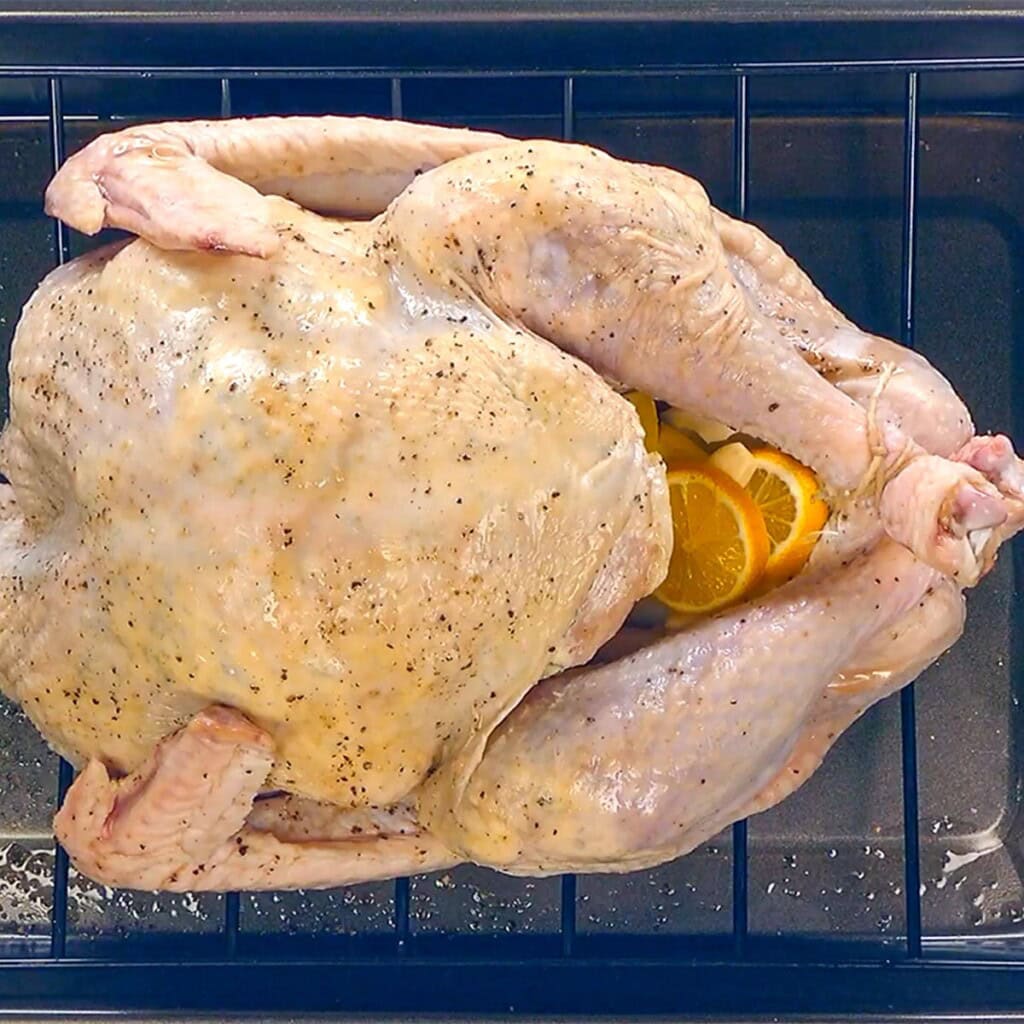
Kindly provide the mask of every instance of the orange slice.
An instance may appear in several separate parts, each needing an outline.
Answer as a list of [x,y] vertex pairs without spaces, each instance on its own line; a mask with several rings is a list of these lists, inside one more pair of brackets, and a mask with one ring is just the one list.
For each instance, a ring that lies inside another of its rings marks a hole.
[[762,517],[751,496],[725,473],[704,463],[690,463],[671,470],[667,475],[674,536],[673,549],[666,578],[654,595],[675,611],[693,614],[709,613],[740,600],[760,578],[769,555],[769,541]]
[[655,402],[649,395],[639,391],[628,391],[624,396],[635,407],[645,434],[645,447],[648,452],[658,451],[659,423],[657,409]]
[[756,465],[745,487],[762,514],[770,544],[770,551],[762,583],[766,587],[776,586],[790,579],[800,571],[809,557],[829,514],[828,506],[820,496],[817,478],[809,469],[788,455],[771,448],[760,448],[750,452]]

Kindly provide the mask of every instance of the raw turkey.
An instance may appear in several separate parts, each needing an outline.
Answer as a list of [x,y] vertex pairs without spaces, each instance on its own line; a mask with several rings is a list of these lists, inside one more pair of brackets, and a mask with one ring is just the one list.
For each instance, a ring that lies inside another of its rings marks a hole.
[[[474,862],[516,874],[634,870],[680,856],[733,821],[783,799],[812,773],[838,734],[872,703],[908,682],[959,637],[965,587],[976,585],[1024,516],[1024,474],[1006,437],[979,437],[952,387],[921,356],[861,331],[834,309],[786,254],[757,229],[714,210],[699,183],[669,169],[624,162],[582,146],[359,118],[263,119],[136,126],[98,139],[68,161],[47,190],[47,211],[87,234],[111,225],[136,235],[50,273],[24,308],[11,357],[11,415],[0,443],[0,686],[79,772],[54,825],[78,869],[109,886],[177,890],[329,887]],[[648,450],[627,386],[780,447],[817,473],[834,514],[806,569],[793,582],[608,662],[591,660],[665,575],[673,542],[664,463]]]

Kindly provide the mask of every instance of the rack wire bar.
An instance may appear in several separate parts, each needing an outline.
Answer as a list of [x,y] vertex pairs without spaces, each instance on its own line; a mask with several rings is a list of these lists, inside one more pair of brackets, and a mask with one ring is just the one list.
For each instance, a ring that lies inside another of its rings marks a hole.
[[[223,930],[225,955],[230,959],[237,956],[240,925],[240,896],[238,892],[227,892],[224,899],[224,919]],[[229,78],[222,78],[220,82],[220,117],[225,118],[230,118],[232,114],[232,100],[231,83]]]
[[407,876],[395,880],[394,897],[394,923],[398,953],[407,953],[410,935],[410,903],[411,897],[410,880]]
[[[408,876],[394,880],[394,925],[398,954],[407,954],[411,931],[410,918],[411,896],[411,884]],[[392,77],[390,81],[391,118],[400,119],[403,115],[403,87],[401,77]]]
[[[50,78],[48,82],[48,95],[49,105],[48,122],[50,139],[52,172],[56,172],[64,161],[66,148],[62,84],[60,78]],[[67,228],[60,219],[54,219],[55,258],[58,265],[62,265],[67,262],[70,256]]]
[[223,119],[231,117],[232,111],[232,101],[231,82],[230,78],[222,77],[220,83],[220,115]]
[[561,948],[563,956],[571,956],[575,953],[577,920],[576,910],[577,888],[577,879],[575,874],[561,875],[560,906],[560,922]]
[[224,909],[224,947],[226,955],[230,959],[236,957],[238,950],[238,942],[240,926],[240,896],[238,892],[229,892],[225,894]]
[[[456,78],[505,79],[510,77],[535,78],[581,78],[628,74],[633,77],[748,76],[790,74],[891,73],[971,71],[980,72],[1024,70],[1024,55],[1000,57],[930,58],[898,58],[890,60],[841,60],[748,61],[741,63],[697,63],[624,65],[612,71],[606,68],[580,66],[510,66],[506,68],[462,66],[411,67],[402,69],[402,79]],[[227,64],[146,66],[104,63],[90,64],[6,64],[0,65],[0,78],[119,78],[124,77],[265,79],[270,78],[335,78],[341,76],[353,78],[392,79],[395,71],[394,66],[369,66],[353,64],[255,66]]]
[[[913,683],[903,688],[900,695],[903,809],[905,896],[907,955],[914,960],[922,956],[922,929],[918,779],[917,770],[915,690]],[[901,338],[904,345],[913,348],[917,225],[919,113],[918,108],[918,72],[911,72],[906,76],[904,120],[903,241],[902,257]]]
[[563,80],[562,101],[562,124],[561,133],[563,141],[573,141],[575,134],[575,85],[573,77],[568,76]]
[[[69,870],[69,861],[66,850],[54,839],[55,852],[51,917],[50,958],[58,960],[64,957],[66,949]],[[57,807],[61,805],[73,779],[73,772],[70,764],[61,757],[58,772]]]
[[[734,952],[737,957],[742,957],[746,951],[748,928],[748,831],[746,819],[734,823],[732,827],[733,850],[732,863],[732,919]],[[734,120],[734,199],[736,216],[742,220],[747,214],[749,170],[749,132],[748,79],[745,74],[739,74],[735,81]]]
[[[577,917],[576,909],[577,889],[577,880],[575,874],[566,874],[561,877],[560,898],[560,930],[562,955],[568,957],[575,953]],[[574,141],[575,133],[575,90],[573,77],[567,77],[563,80],[561,122],[561,139],[568,142]]]
[[[66,851],[54,840],[55,851],[51,918],[50,957],[58,960],[64,957],[66,949],[69,861]],[[49,106],[48,119],[52,172],[56,172],[64,161],[66,146],[62,83],[58,77],[51,77],[48,81],[48,94]],[[53,228],[55,260],[58,266],[67,262],[70,256],[67,228],[59,219],[55,219]],[[58,770],[57,807],[61,806],[73,779],[73,770],[68,762],[60,757]]]

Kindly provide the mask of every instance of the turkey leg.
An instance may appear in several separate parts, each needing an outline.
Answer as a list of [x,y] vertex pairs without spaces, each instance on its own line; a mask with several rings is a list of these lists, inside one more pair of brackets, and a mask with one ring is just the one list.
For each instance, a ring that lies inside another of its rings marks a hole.
[[800,578],[754,603],[702,623],[614,663],[571,673],[540,683],[476,753],[477,763],[452,766],[454,778],[430,779],[420,800],[420,821],[443,842],[472,859],[513,873],[546,874],[568,871],[628,871],[683,855],[740,816],[786,765],[824,690],[870,639],[905,617],[937,581],[936,573],[888,539],[867,555],[829,575]]
[[766,316],[810,365],[843,392],[865,407],[875,402],[881,416],[894,422],[924,450],[942,456],[951,456],[969,439],[973,431],[970,413],[948,381],[918,353],[892,341],[863,331],[851,322],[826,299],[799,265],[775,242],[754,225],[734,219],[716,209],[714,219],[732,271],[761,315]]
[[951,580],[941,579],[930,586],[920,601],[898,622],[879,631],[825,689],[797,739],[789,758],[779,772],[736,817],[746,817],[762,812],[788,797],[814,773],[837,738],[870,707],[912,681],[960,638],[964,626],[965,604],[962,594]]

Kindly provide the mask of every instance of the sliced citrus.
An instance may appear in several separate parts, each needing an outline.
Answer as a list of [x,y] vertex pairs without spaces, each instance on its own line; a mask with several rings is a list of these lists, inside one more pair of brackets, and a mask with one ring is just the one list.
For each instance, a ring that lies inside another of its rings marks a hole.
[[820,496],[818,480],[810,470],[792,457],[771,448],[760,448],[750,452],[756,466],[746,485],[746,489],[760,510],[770,542],[770,551],[763,582],[766,586],[776,586],[795,576],[807,561],[829,514],[828,506]]
[[669,469],[680,463],[698,462],[708,457],[706,451],[686,434],[666,423],[661,423],[659,432],[657,449]]
[[762,516],[750,495],[725,473],[703,462],[679,466],[667,473],[674,537],[673,549],[666,578],[654,595],[675,611],[695,614],[711,612],[735,602],[744,596],[760,578],[768,557],[769,543]]
[[653,398],[643,392],[635,391],[629,391],[624,396],[635,407],[645,434],[645,446],[648,453],[658,450],[659,426],[657,408]]

